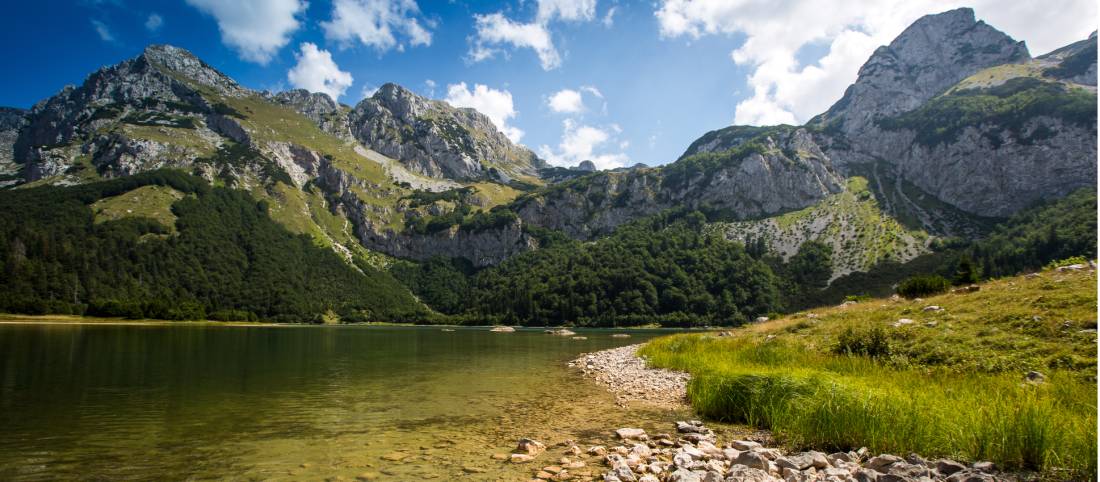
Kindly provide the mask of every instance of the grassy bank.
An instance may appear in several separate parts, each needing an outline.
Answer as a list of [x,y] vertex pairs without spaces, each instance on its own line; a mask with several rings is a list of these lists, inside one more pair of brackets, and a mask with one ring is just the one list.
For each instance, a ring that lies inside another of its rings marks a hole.
[[[694,408],[704,416],[770,429],[789,446],[837,450],[866,446],[875,452],[951,457],[966,460],[990,460],[1009,470],[1036,470],[1057,479],[1096,480],[1097,431],[1096,332],[1096,284],[1095,272],[1044,273],[1038,278],[1007,278],[982,285],[980,292],[944,295],[919,301],[877,299],[847,306],[817,310],[734,330],[732,336],[680,335],[653,340],[640,352],[656,366],[688,371],[694,375],[688,390]],[[1046,375],[1042,383],[1025,382],[1024,374],[1032,369]],[[942,306],[942,311],[924,311],[930,305]]]

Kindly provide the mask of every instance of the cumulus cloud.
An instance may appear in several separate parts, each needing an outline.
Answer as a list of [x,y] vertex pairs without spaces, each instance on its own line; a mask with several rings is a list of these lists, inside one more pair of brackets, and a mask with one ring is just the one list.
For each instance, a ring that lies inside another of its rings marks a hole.
[[[595,86],[581,86],[579,90],[569,89],[563,89],[551,95],[547,100],[547,104],[550,109],[556,113],[577,114],[585,111],[587,107],[584,101],[584,94],[602,100],[604,99],[603,95]],[[603,101],[602,112],[606,114],[606,102]]]
[[565,119],[563,123],[563,132],[561,140],[556,150],[544,144],[539,149],[539,155],[552,165],[565,167],[574,166],[585,160],[590,160],[600,169],[611,169],[625,166],[629,158],[623,153],[606,152],[598,153],[605,146],[618,146],[621,150],[627,146],[614,138],[621,133],[621,129],[618,125],[613,124],[605,128],[581,124],[572,119]]
[[471,47],[468,58],[475,63],[492,58],[503,51],[498,47],[502,45],[509,45],[514,48],[532,48],[538,56],[541,66],[545,70],[553,70],[560,66],[561,58],[545,25],[538,23],[516,23],[499,13],[485,15],[475,15],[475,44]]
[[497,90],[481,84],[475,84],[472,91],[464,81],[459,83],[448,85],[446,101],[453,106],[460,107],[472,108],[487,116],[499,130],[513,142],[518,143],[524,134],[522,130],[508,124],[509,119],[514,117],[519,113],[515,110],[511,93],[506,90]]
[[545,23],[557,18],[568,21],[589,21],[595,18],[596,8],[596,0],[539,0],[538,5],[537,21],[541,23]]
[[150,32],[156,32],[162,27],[163,23],[163,17],[156,13],[153,13],[148,16],[146,21],[144,25],[146,29]]
[[335,100],[339,99],[353,83],[353,77],[349,72],[341,71],[328,51],[319,49],[314,43],[305,42],[300,45],[300,52],[295,54],[298,63],[287,73],[287,78],[291,85],[314,92],[324,93]]
[[[862,1],[826,0],[814,2],[754,0],[663,0],[656,13],[661,34],[665,38],[695,38],[711,34],[742,34],[746,40],[730,54],[733,61],[753,69],[748,80],[753,95],[737,105],[734,122],[740,124],[799,123],[826,109],[842,95],[845,88],[856,79],[859,68],[878,46],[887,44],[919,16],[962,6],[973,6],[978,17],[1018,39],[1027,40],[1033,54],[1042,53],[1085,36],[1095,28],[1096,4],[1087,0],[1071,0],[1056,10],[1039,2],[1019,0],[1008,3],[1001,0],[866,0]],[[799,52],[807,46],[828,46],[823,57],[809,62],[799,62]]]
[[561,66],[561,55],[553,42],[549,26],[554,20],[572,22],[590,21],[596,18],[596,0],[538,0],[536,19],[529,23],[518,22],[505,17],[501,12],[474,16],[476,33],[471,37],[471,46],[466,58],[472,62],[478,62],[493,58],[505,52],[503,46],[515,49],[529,48],[535,51],[544,70],[552,70]]
[[563,89],[550,96],[547,102],[548,106],[555,112],[562,113],[578,113],[584,110],[584,103],[580,92],[575,90],[567,89]]
[[326,39],[335,42],[343,48],[349,47],[357,42],[381,51],[393,49],[403,50],[405,44],[397,39],[400,34],[410,46],[427,46],[431,44],[432,34],[418,18],[420,11],[415,0],[334,0],[331,20],[321,23]]
[[116,38],[114,36],[112,32],[107,25],[103,22],[98,20],[92,19],[91,23],[98,36],[105,42],[112,43],[116,42]]
[[307,3],[303,0],[185,0],[188,4],[214,17],[218,24],[223,43],[236,50],[242,59],[265,65],[272,59],[277,52],[289,42],[291,34],[300,27],[298,16],[306,11]]

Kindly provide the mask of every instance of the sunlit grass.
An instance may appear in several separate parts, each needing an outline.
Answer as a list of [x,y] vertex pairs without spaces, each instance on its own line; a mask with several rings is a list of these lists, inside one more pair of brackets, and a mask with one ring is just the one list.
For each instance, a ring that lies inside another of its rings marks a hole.
[[[1096,286],[1093,273],[1046,273],[1040,279],[1011,278],[984,285],[981,292],[937,297],[919,304],[945,306],[945,312],[925,312],[904,301],[873,300],[851,307],[819,310],[816,318],[801,315],[736,330],[730,338],[711,335],[679,335],[651,341],[641,352],[653,365],[687,371],[694,375],[687,391],[694,408],[703,416],[770,429],[788,445],[839,451],[864,446],[876,453],[881,452],[992,461],[1005,468],[1041,471],[1059,478],[1096,479],[1097,415],[1095,333],[1081,332],[1081,327],[1095,326]],[[836,338],[844,331],[877,327],[888,329],[891,353],[877,358],[836,353]],[[1047,374],[1045,383],[1025,383],[1023,372],[1034,369]],[[896,329],[890,324],[904,314],[916,322]],[[1017,319],[1026,314],[1033,326],[1013,331]],[[980,357],[1002,350],[1014,351],[990,361]],[[1034,308],[1037,297],[1045,302],[1042,311]],[[921,357],[922,350],[938,352],[937,356]],[[1059,289],[1045,289],[1053,282]],[[1069,357],[1079,363],[1063,362]]]

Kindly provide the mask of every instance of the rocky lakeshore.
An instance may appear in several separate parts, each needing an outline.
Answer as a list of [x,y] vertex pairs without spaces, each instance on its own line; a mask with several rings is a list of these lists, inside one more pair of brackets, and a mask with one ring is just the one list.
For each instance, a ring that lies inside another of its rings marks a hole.
[[628,402],[642,402],[664,407],[683,407],[687,405],[686,388],[691,375],[683,372],[648,367],[646,361],[637,355],[637,351],[643,344],[634,344],[626,346],[585,354],[569,363],[570,366],[580,368],[585,376],[594,379],[615,394],[617,402],[620,406]]
[[[715,432],[699,421],[676,421],[674,431],[650,435],[644,429],[625,427],[613,430],[617,445],[611,447],[595,445],[584,448],[570,441],[560,444],[565,450],[559,464],[547,466],[536,471],[534,480],[603,480],[607,482],[840,481],[879,482],[935,481],[972,482],[1019,480],[1015,475],[995,472],[994,464],[987,462],[967,464],[947,459],[928,460],[914,453],[904,457],[888,454],[873,455],[867,448],[828,454],[816,451],[790,452],[764,445],[771,439],[767,436],[720,441]],[[631,401],[663,406],[685,404],[688,374],[647,367],[645,360],[636,354],[641,345],[631,345],[583,355],[569,364],[614,392],[620,405]],[[523,440],[510,460],[515,463],[533,462],[544,449],[538,442]],[[602,475],[588,467],[599,466]]]
[[[1015,476],[995,473],[992,463],[980,462],[969,465],[947,459],[928,460],[914,454],[903,457],[888,454],[872,455],[867,449],[829,454],[813,451],[787,453],[752,440],[736,440],[720,443],[715,433],[699,421],[680,421],[675,423],[675,433],[647,434],[645,430],[636,428],[620,428],[614,431],[618,445],[611,447],[596,445],[583,448],[570,440],[558,445],[566,448],[558,463],[537,469],[532,482],[543,480],[569,480],[617,482],[806,482],[810,481],[901,482],[947,481],[952,482],[985,482],[1018,480]],[[547,449],[544,445],[534,440],[522,439],[509,459],[512,463],[531,463]],[[599,466],[602,474],[590,469],[594,465]]]

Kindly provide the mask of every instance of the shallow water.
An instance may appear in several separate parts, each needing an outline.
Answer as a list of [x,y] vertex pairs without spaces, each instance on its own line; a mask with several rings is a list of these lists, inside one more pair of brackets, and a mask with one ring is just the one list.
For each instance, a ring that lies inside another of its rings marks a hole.
[[[579,353],[639,342],[659,333],[631,331],[632,338],[611,338],[611,331],[578,331],[587,341],[545,334],[540,330],[492,333],[483,328],[445,332],[437,327],[150,325],[30,325],[0,325],[0,480],[85,479],[322,479],[329,478],[513,480],[528,479],[536,468],[556,462],[562,450],[551,450],[534,463],[520,466],[490,459],[491,454],[510,452],[519,437],[533,437],[551,445],[571,438],[585,444],[607,441],[613,428],[629,425],[667,432],[667,423],[686,414],[641,407],[618,408],[610,394],[565,365]],[[401,461],[385,460],[382,456],[396,452],[408,457]]]

